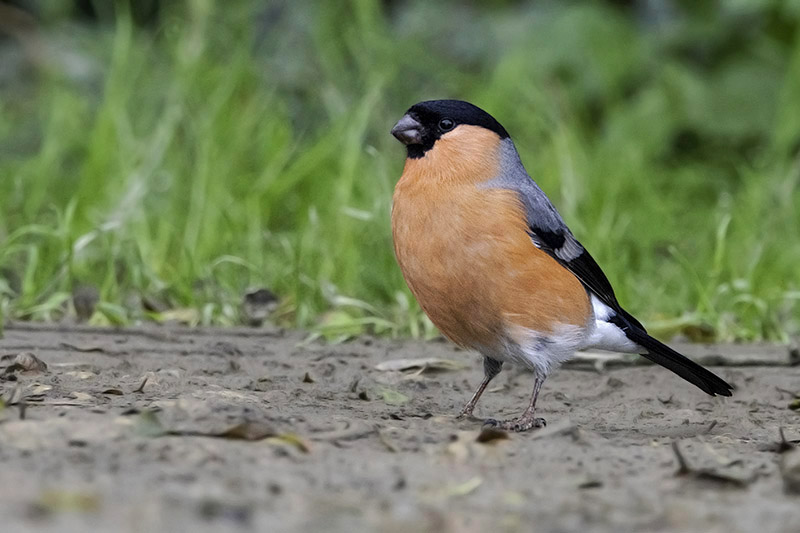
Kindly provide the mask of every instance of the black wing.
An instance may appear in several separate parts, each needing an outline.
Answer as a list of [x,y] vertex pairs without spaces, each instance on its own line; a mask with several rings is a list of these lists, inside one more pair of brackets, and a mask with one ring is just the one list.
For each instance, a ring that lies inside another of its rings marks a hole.
[[525,211],[528,224],[528,232],[534,244],[549,255],[575,275],[590,292],[594,294],[606,305],[614,311],[623,325],[636,327],[644,331],[644,327],[632,316],[621,308],[608,279],[594,259],[574,237],[558,212],[542,190],[527,174],[517,156],[516,160],[508,164],[508,176],[497,181],[497,185],[516,191]]
[[555,208],[541,189],[527,174],[513,145],[508,142],[504,144],[503,172],[486,186],[505,188],[517,192],[526,212],[528,231],[533,244],[548,254],[579,279],[586,289],[598,298],[615,313],[606,319],[621,329],[627,337],[643,349],[643,356],[675,373],[709,394],[730,396],[732,387],[722,379],[706,369],[648,335],[641,323],[623,309],[618,302],[608,279],[594,259],[574,237]]
[[566,227],[555,229],[547,229],[530,225],[529,234],[534,244],[549,255],[575,275],[584,285],[589,290],[627,322],[643,331],[646,331],[642,324],[620,306],[608,278],[590,254],[574,237]]
[[609,281],[595,261],[566,228],[560,231],[547,230],[530,226],[529,233],[534,244],[547,253],[576,276],[582,284],[617,314],[609,317],[609,321],[621,329],[629,339],[645,349],[641,355],[670,370],[712,396],[716,395],[731,396],[731,385],[710,371],[648,335],[644,327],[631,315],[621,308],[617,301]]

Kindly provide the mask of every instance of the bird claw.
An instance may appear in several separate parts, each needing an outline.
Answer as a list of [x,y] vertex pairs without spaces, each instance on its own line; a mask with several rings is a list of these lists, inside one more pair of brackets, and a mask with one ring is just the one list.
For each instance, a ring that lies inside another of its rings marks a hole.
[[546,426],[546,420],[542,418],[530,417],[525,417],[523,416],[518,418],[505,420],[487,419],[484,421],[484,425],[498,429],[517,432],[523,432],[528,430],[541,428]]
[[456,417],[457,420],[468,420],[476,418],[473,414],[472,410],[462,410]]
[[464,406],[456,417],[456,419],[462,420],[465,419],[469,419],[474,418],[473,412],[475,407],[474,403],[471,401]]

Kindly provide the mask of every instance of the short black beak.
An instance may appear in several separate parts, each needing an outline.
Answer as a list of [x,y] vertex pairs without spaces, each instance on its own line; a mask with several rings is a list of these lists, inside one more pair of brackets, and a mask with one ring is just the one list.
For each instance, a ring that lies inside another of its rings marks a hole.
[[407,113],[399,120],[391,130],[391,134],[401,142],[406,145],[417,144],[422,144],[422,132],[423,128],[420,123],[409,115]]

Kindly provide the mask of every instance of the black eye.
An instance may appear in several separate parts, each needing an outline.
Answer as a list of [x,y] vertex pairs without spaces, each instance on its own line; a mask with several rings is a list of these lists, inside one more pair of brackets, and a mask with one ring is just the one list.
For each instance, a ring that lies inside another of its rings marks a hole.
[[455,127],[455,123],[452,119],[446,118],[442,118],[439,123],[438,126],[441,131],[446,132],[451,130]]

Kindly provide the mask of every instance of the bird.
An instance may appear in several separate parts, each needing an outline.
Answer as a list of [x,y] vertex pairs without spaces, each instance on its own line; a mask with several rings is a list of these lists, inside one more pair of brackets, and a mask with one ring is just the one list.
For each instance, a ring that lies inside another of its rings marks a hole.
[[406,148],[405,166],[392,196],[391,221],[394,253],[407,285],[424,312],[443,335],[462,348],[477,351],[483,358],[484,378],[458,416],[470,418],[482,394],[507,361],[533,372],[534,381],[529,403],[521,416],[504,420],[487,419],[485,423],[502,430],[521,432],[545,426],[545,420],[535,416],[537,399],[545,379],[578,350],[589,348],[628,353],[637,353],[680,376],[710,395],[731,396],[733,387],[717,375],[649,335],[642,323],[622,308],[606,275],[584,246],[574,236],[551,201],[526,170],[508,132],[494,117],[479,107],[462,100],[429,100],[412,105],[390,131]]

